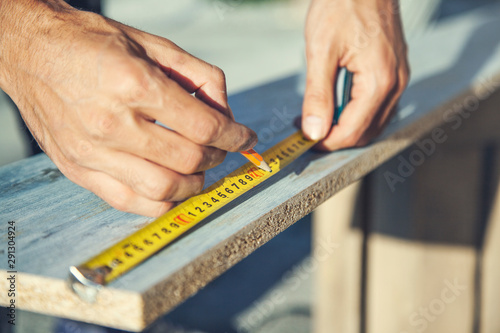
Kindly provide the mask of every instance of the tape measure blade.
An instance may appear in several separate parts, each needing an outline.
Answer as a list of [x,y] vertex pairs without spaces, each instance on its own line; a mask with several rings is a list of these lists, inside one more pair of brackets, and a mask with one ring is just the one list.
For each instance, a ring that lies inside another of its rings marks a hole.
[[107,284],[144,261],[171,243],[212,214],[230,202],[262,183],[273,175],[280,171],[313,146],[315,142],[308,141],[299,130],[262,154],[265,160],[269,162],[272,172],[267,172],[255,167],[252,163],[247,163],[206,189],[201,193],[185,201],[148,225],[115,244],[84,263],[70,270],[72,283],[86,283],[90,286]]
[[[77,267],[70,266],[70,284],[75,292],[85,299],[85,295],[80,293],[95,294],[85,289],[92,288],[97,288],[112,281],[122,274],[128,271],[170,244],[207,217],[230,202],[258,185],[287,166],[315,144],[304,137],[301,131],[298,131],[266,151],[262,156],[268,162],[273,172],[265,172],[249,163],[244,165],[217,182],[210,186],[198,195],[189,199],[146,226]],[[349,101],[353,74],[346,70],[342,81],[343,92],[336,95],[341,97],[340,104],[335,107],[334,124]],[[340,87],[339,82],[336,87]]]

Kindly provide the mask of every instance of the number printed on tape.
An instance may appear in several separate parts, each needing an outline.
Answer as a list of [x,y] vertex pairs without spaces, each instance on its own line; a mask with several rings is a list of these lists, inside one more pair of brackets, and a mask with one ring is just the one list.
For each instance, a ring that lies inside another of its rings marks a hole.
[[166,246],[207,217],[225,205],[266,180],[289,164],[314,145],[315,142],[306,140],[300,130],[263,153],[263,158],[268,162],[273,172],[265,172],[249,162],[209,187],[199,194],[185,201],[151,223],[123,240],[97,255],[88,261],[76,267],[80,272],[98,272],[105,275],[95,279],[93,283],[106,284],[142,262]]

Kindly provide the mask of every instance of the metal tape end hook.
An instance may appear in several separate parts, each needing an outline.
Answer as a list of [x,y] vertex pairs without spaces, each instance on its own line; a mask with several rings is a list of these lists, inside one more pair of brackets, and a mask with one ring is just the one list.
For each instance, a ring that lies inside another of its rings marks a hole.
[[70,272],[68,281],[71,288],[81,299],[89,303],[94,303],[97,299],[97,295],[99,291],[104,285],[104,279],[106,274],[110,270],[106,267],[100,268],[93,270],[83,267],[70,266],[69,271]]

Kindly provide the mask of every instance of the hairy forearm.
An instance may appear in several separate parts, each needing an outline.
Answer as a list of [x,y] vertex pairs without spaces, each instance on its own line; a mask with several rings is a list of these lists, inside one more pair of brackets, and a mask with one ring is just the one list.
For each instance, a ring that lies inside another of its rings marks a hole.
[[0,0],[0,87],[8,93],[14,90],[16,84],[15,73],[20,71],[27,70],[28,65],[32,66],[38,57],[40,52],[43,52],[43,46],[44,36],[48,35],[51,30],[57,29],[58,19],[61,15],[72,9],[63,0]]
[[36,5],[34,1],[16,0],[0,0],[0,87],[7,91],[11,83],[8,77],[9,68],[12,64],[15,56],[20,59],[25,58],[25,48],[24,46],[27,33],[27,24],[23,21],[32,21],[31,15]]

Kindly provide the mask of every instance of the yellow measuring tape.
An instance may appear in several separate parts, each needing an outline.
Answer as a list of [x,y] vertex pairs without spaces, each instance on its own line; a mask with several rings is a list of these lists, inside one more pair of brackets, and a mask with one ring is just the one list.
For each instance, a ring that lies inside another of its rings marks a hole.
[[307,140],[300,130],[271,148],[261,155],[268,163],[273,172],[267,172],[258,168],[251,163],[247,163],[195,196],[188,199],[149,224],[81,265],[70,267],[70,284],[74,291],[82,298],[88,301],[94,301],[99,287],[107,284],[139,264],[175,240],[181,235],[195,226],[204,219],[225,205],[263,182],[282,169],[313,146],[315,142]]
[[[315,142],[307,140],[300,130],[271,148],[262,154],[265,161],[269,163],[272,172],[263,171],[251,163],[247,163],[206,189],[201,193],[185,201],[148,225],[79,266],[70,266],[70,286],[81,298],[90,302],[94,301],[100,287],[107,284],[147,259],[166,246],[207,217],[225,205],[263,182],[281,170],[313,146]],[[353,74],[342,68],[337,78],[337,103],[334,114],[334,123],[337,123],[338,117],[349,101]]]

